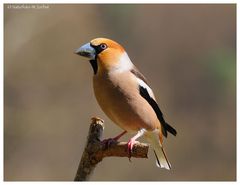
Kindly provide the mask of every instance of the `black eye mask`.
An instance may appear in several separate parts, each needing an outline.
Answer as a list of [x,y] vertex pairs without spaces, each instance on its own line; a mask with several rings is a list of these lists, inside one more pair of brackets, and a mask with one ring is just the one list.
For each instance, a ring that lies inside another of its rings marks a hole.
[[93,46],[94,50],[95,48],[96,54],[97,55],[103,51],[103,50],[107,49],[107,45],[104,43],[101,44],[96,46],[95,46],[91,44],[90,44],[92,48]]
[[107,49],[107,45],[104,43],[101,44],[97,46],[95,46],[91,44],[89,45],[94,48],[96,53],[95,58],[94,60],[90,60],[90,63],[93,69],[95,75],[96,73],[97,75],[98,68],[97,59],[97,55],[103,51],[103,50]]

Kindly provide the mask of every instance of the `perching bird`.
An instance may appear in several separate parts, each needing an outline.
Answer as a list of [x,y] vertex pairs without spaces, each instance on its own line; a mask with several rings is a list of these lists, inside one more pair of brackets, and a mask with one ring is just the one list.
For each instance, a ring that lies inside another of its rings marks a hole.
[[107,116],[116,124],[125,131],[113,139],[117,140],[118,139],[127,132],[133,133],[137,134],[128,141],[128,151],[131,153],[134,143],[139,137],[144,136],[153,147],[156,158],[156,163],[158,167],[165,168],[169,170],[171,169],[171,165],[167,158],[166,154],[163,148],[163,136],[167,137],[168,131],[176,137],[177,131],[167,123],[163,117],[163,115],[155,99],[153,92],[146,79],[133,64],[122,46],[114,41],[106,38],[97,38],[75,50],[75,53],[80,55],[89,59],[94,72],[93,80],[93,84],[95,96],[100,106]]

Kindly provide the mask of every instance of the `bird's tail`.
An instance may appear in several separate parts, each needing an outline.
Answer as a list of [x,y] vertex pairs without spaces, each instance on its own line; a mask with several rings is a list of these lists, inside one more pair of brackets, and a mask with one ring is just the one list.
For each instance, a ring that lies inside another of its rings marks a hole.
[[154,148],[154,153],[156,157],[156,165],[161,168],[165,168],[165,169],[169,170],[171,169],[171,165],[167,158],[166,154],[162,146],[159,146]]
[[152,132],[152,133],[147,136],[149,137],[146,137],[149,141],[151,145],[154,150],[154,153],[156,157],[156,165],[161,168],[165,168],[165,169],[169,170],[171,169],[171,165],[167,158],[167,156],[160,141],[158,135],[159,137],[158,133],[156,133]]

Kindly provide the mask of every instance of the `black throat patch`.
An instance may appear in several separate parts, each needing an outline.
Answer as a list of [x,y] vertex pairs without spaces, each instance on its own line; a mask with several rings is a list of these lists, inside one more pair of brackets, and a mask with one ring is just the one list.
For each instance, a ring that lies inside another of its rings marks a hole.
[[90,63],[93,69],[94,74],[96,74],[98,70],[98,65],[96,60],[90,60]]
[[94,60],[90,60],[90,62],[94,72],[94,74],[97,74],[98,69],[97,58],[98,54],[102,52],[104,50],[106,50],[102,48],[101,45],[101,44],[97,46],[95,46],[91,44],[90,43],[91,47],[93,47],[95,49],[96,55]]

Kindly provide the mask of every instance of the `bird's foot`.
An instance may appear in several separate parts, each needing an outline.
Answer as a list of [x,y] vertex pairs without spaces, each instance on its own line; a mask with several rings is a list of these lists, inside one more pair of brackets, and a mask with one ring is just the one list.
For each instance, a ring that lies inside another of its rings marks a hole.
[[136,142],[137,141],[133,138],[132,138],[128,141],[127,145],[128,149],[127,147],[129,157],[128,155],[128,157],[130,162],[131,162],[131,158],[133,147]]
[[116,136],[117,137],[105,139],[102,141],[100,142],[106,147],[104,148],[109,148],[111,144],[116,143],[123,135],[127,133],[127,131],[123,131],[123,132]]
[[114,138],[107,138],[109,139],[105,139],[101,141],[101,144],[104,145],[104,148],[107,149],[114,143],[115,143],[118,141]]

